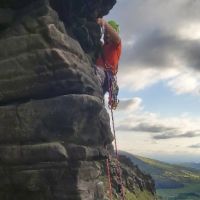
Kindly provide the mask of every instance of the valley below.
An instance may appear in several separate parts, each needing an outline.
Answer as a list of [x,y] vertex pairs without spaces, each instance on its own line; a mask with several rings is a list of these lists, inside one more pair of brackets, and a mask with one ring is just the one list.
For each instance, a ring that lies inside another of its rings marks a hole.
[[136,165],[145,173],[150,174],[155,181],[156,187],[156,192],[159,200],[199,200],[200,198],[200,170],[197,168],[193,168],[191,164],[188,163],[184,164],[171,164],[152,159],[135,155],[125,152],[120,151],[121,154],[126,156]]

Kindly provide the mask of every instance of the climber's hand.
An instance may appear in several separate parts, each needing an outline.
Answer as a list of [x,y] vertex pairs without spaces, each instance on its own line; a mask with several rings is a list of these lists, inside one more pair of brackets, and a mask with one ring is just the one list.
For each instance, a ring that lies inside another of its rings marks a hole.
[[102,27],[104,27],[106,23],[106,21],[102,18],[97,18],[96,23],[97,21],[97,25],[98,24]]

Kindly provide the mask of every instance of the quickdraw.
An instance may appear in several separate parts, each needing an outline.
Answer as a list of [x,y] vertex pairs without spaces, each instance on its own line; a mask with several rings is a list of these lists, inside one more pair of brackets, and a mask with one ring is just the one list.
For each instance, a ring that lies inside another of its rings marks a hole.
[[117,80],[116,76],[113,75],[111,70],[106,70],[106,74],[108,82],[108,88],[109,92],[108,90],[109,94],[108,105],[109,109],[116,110],[117,107],[119,103],[119,100],[117,96],[118,96],[119,88],[117,84]]

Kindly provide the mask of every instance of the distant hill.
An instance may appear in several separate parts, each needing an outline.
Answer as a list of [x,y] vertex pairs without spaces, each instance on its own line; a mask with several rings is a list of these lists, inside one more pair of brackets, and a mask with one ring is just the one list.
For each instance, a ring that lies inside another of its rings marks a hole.
[[184,163],[181,163],[178,165],[183,166],[188,168],[197,169],[195,170],[200,170],[200,163],[188,162]]
[[170,164],[156,160],[143,157],[131,154],[126,152],[120,151],[120,154],[124,155],[130,158],[132,162],[136,165],[143,171],[151,175],[155,181],[156,187],[158,189],[176,188],[180,188],[184,186],[184,184],[191,183],[199,183],[200,181],[200,169],[199,171],[189,168],[182,166]]

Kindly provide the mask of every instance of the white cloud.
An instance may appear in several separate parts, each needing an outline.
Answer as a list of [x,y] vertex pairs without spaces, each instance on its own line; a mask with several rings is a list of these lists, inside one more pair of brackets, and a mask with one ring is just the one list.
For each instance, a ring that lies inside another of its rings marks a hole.
[[157,70],[153,69],[145,69],[133,68],[133,69],[129,71],[129,73],[126,72],[121,74],[119,72],[119,79],[118,77],[119,83],[121,88],[126,88],[129,90],[136,90],[134,91],[140,90],[157,82],[158,80],[154,77],[158,77],[155,75],[158,73]]
[[188,147],[192,148],[195,148],[200,149],[200,143],[195,144]]
[[200,39],[200,23],[198,22],[192,22],[194,23],[184,25],[181,27],[179,29],[177,34],[182,38],[185,39],[197,40]]
[[134,112],[134,111],[142,109],[141,107],[142,99],[137,97],[130,99],[120,99],[120,100],[117,111],[121,111]]
[[[174,68],[167,68],[162,70],[154,68],[134,67],[128,67],[129,71],[128,73],[125,68],[120,70],[118,77],[118,81],[121,89],[123,89],[131,91],[136,91],[144,89],[153,85],[161,81],[165,81],[164,82],[171,90],[173,92],[178,95],[185,94],[187,94],[200,95],[200,73],[195,71],[196,70],[191,70],[181,65],[181,63],[176,60],[176,64],[174,61]],[[120,67],[123,68],[123,66]]]
[[194,94],[199,95],[200,77],[198,75],[189,73],[183,73],[179,75],[171,80],[167,83],[170,88],[177,94],[181,94],[190,93]]
[[[200,122],[200,118],[194,118],[184,114],[176,117],[164,117],[160,115],[155,113],[151,113],[142,109],[137,109],[137,112],[127,112],[131,110],[127,109],[125,113],[120,110],[116,113],[115,121],[117,133],[117,139],[120,149],[123,150],[128,151],[132,153],[144,155],[152,154],[152,155],[162,151],[166,154],[175,154],[178,152],[187,152],[187,154],[196,154],[200,155],[200,152],[194,152],[194,148],[190,148],[190,146],[194,145],[200,137],[200,131],[199,126]],[[144,107],[141,103],[139,107]],[[124,117],[118,117],[122,115]]]
[[[133,68],[129,67],[129,72],[126,71],[126,69],[120,71],[118,76],[118,80],[120,87],[120,88],[129,90],[136,91],[149,87],[154,84],[160,81],[170,79],[177,76],[180,72],[176,69],[169,68],[161,71],[161,70],[153,68],[150,68],[146,69],[142,67],[131,67]],[[123,68],[123,66],[120,67]]]

